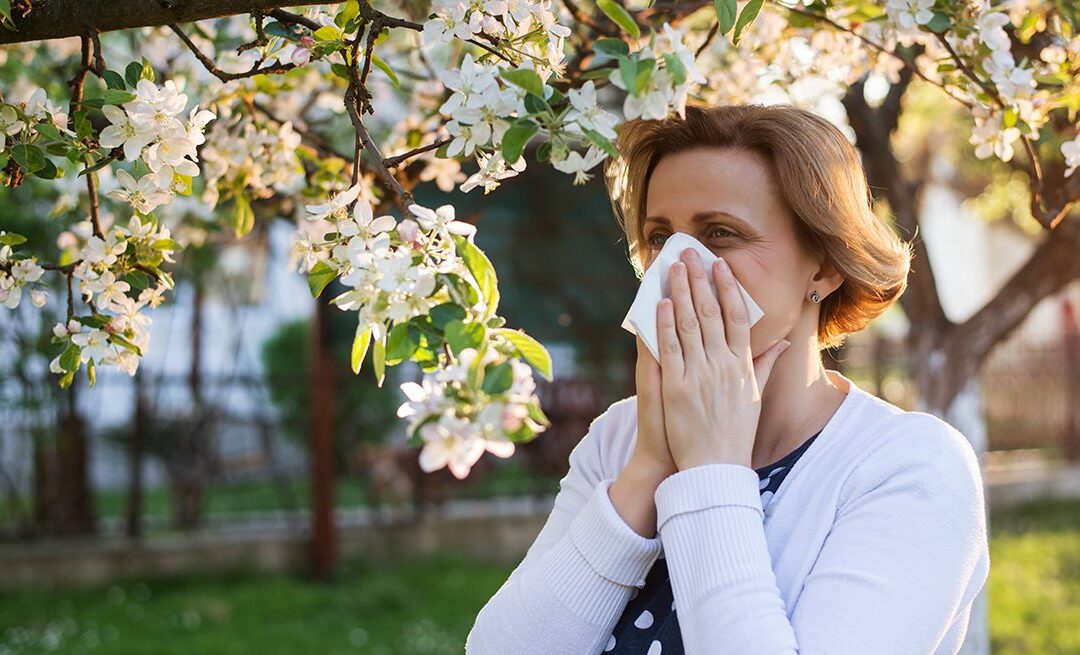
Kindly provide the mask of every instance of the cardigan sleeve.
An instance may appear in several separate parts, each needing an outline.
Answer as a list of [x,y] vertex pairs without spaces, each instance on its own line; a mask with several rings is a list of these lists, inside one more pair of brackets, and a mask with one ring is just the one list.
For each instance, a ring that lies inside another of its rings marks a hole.
[[600,654],[635,587],[643,587],[646,574],[660,553],[660,537],[643,538],[620,517],[607,492],[615,477],[605,477],[601,465],[602,442],[610,437],[615,421],[609,410],[593,421],[588,431],[569,456],[569,471],[561,481],[550,515],[520,564],[479,612],[465,642],[468,655],[518,655],[563,653],[582,655]]
[[989,560],[983,486],[977,458],[964,436],[930,414],[916,413],[934,420],[905,421],[914,431],[900,434],[862,460],[842,486],[836,516],[794,607],[788,613],[777,586],[765,537],[757,474],[749,467],[733,464],[711,464],[687,469],[667,478],[656,490],[658,519],[687,655],[755,653],[762,655],[854,655],[864,653],[917,655],[934,653],[955,622],[965,630],[974,598],[988,577]]

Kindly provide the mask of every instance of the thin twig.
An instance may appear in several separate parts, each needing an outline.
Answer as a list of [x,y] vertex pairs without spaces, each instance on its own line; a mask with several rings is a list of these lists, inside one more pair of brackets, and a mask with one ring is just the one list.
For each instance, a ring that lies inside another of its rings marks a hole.
[[287,72],[296,68],[294,63],[278,64],[261,68],[259,66],[260,62],[256,62],[250,70],[239,73],[230,73],[220,70],[212,59],[204,55],[177,24],[169,24],[168,27],[173,30],[208,71],[224,82],[251,77],[261,74],[275,74]]

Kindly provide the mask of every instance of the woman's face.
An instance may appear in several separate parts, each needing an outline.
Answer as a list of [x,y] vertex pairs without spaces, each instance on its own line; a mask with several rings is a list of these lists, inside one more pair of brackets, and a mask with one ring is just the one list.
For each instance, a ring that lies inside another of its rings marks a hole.
[[765,159],[757,152],[707,147],[666,155],[655,166],[648,184],[644,232],[647,266],[651,265],[668,236],[677,231],[695,236],[716,255],[724,257],[738,280],[764,312],[764,317],[751,328],[751,348],[754,358],[784,337],[795,345],[816,335],[818,310],[809,299],[810,289],[816,289],[822,298],[839,286],[841,279],[832,267],[805,250],[797,239],[793,217],[785,208]]

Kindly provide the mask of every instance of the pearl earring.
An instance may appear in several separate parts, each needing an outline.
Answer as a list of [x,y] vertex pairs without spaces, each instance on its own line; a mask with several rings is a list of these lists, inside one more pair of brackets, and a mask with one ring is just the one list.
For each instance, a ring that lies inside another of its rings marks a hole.
[[819,303],[821,299],[816,290],[811,291],[810,299],[815,303]]

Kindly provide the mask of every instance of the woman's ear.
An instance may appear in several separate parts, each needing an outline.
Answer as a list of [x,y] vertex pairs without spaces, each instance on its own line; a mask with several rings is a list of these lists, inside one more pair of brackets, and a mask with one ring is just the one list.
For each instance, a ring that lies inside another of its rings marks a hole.
[[813,279],[814,283],[814,288],[823,298],[826,297],[840,287],[844,280],[844,277],[830,260],[824,259]]

